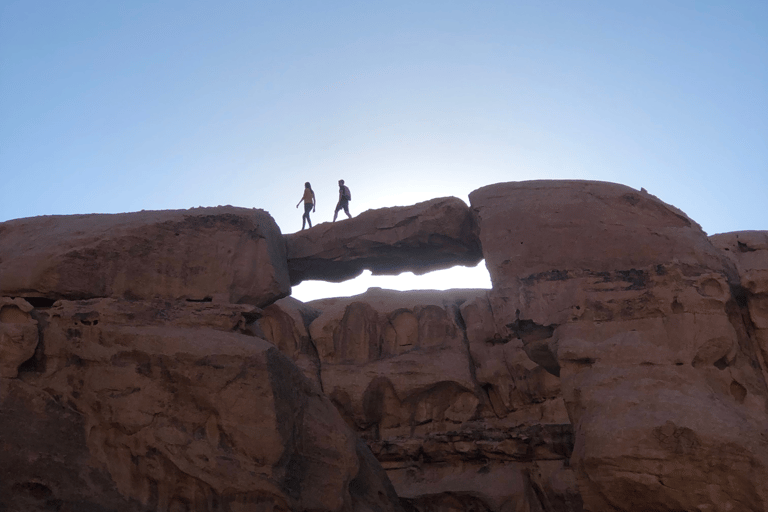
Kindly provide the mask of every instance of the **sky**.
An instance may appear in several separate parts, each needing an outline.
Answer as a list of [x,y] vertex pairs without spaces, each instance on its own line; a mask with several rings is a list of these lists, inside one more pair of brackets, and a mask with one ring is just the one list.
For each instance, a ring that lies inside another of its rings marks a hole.
[[[648,192],[688,213],[708,234],[768,228],[768,3],[764,1],[655,0],[454,2],[447,0],[402,2],[133,0],[129,1],[0,0],[0,221],[49,214],[114,213],[224,205],[263,208],[273,216],[284,234],[300,230],[302,211],[296,208],[306,180],[312,183],[318,203],[313,223],[331,221],[340,178],[352,189],[351,213],[453,195],[468,202],[468,193],[488,184],[537,179],[582,179],[615,182]],[[474,269],[453,269],[425,276],[367,277],[341,284],[305,283],[293,288],[301,300],[363,292],[369,285],[397,289],[491,286],[483,263]]]

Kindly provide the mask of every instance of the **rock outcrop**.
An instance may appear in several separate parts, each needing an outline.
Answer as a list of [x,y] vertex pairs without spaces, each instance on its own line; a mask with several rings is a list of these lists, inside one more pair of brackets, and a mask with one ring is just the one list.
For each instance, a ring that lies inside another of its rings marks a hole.
[[[266,212],[233,208],[23,219],[0,224],[0,509],[10,511],[324,511],[493,512],[766,511],[768,505],[768,232],[735,232],[708,237],[686,214],[642,191],[606,182],[546,182],[501,183],[470,193],[471,209],[455,197],[376,211],[283,237]],[[457,264],[473,265],[485,257],[493,289],[405,292],[373,289],[362,295],[302,303],[284,295],[303,279],[344,280],[367,268],[376,273],[420,272]]]
[[321,389],[272,344],[257,336],[256,320],[265,312],[261,309],[290,292],[284,241],[272,218],[263,211],[227,207],[184,211],[23,219],[0,224],[0,291],[11,296],[0,297],[0,509],[11,512],[107,510],[134,511],[401,511],[393,486],[371,451],[347,425]]
[[[96,299],[87,301],[59,301],[49,309],[34,309],[43,342],[36,353],[13,372],[3,375],[0,402],[0,502],[4,510],[112,510],[131,511],[222,510],[398,510],[397,497],[376,460],[344,422],[328,398],[270,343],[248,334],[247,325],[255,308],[247,306]],[[26,313],[31,309],[17,298],[13,306]],[[7,302],[0,313],[5,325]]]
[[[351,426],[366,439],[395,486],[398,494],[410,510],[524,510],[561,511],[582,510],[573,472],[567,466],[572,447],[572,431],[559,388],[559,380],[528,359],[520,342],[502,341],[485,316],[490,312],[486,290],[403,292],[375,289],[354,297],[314,301],[305,305],[285,299],[276,302],[260,320],[269,339],[298,361],[308,353],[316,354],[317,362],[309,366],[318,376],[324,390]],[[309,343],[312,348],[303,351],[293,348]]]
[[739,285],[734,291],[739,310],[751,338],[755,338],[760,346],[761,364],[764,373],[768,373],[768,311],[768,231],[739,231],[732,233],[724,233],[709,237],[715,247],[721,249],[724,253],[734,264],[739,274]]
[[740,314],[731,288],[739,282],[736,269],[688,216],[652,196],[618,185],[590,182],[526,182],[490,186],[469,194],[472,207],[477,214],[481,241],[494,288],[489,294],[493,321],[503,338],[520,339],[529,357],[560,378],[562,392],[576,439],[571,461],[586,511],[765,510],[768,505],[768,441],[765,436],[767,385],[756,344]]
[[411,206],[386,208],[366,211],[356,217],[336,223],[323,223],[306,230],[285,236],[287,248],[290,279],[293,285],[309,279],[340,282],[358,275],[365,269],[371,270],[374,275],[398,274],[405,271],[411,271],[417,274],[458,265],[475,266],[482,258],[470,210],[459,198],[447,197],[419,203]]
[[131,299],[215,300],[221,302],[266,305],[290,293],[284,245],[280,231],[271,216],[262,210],[227,207],[169,211],[143,211],[138,213],[33,217],[0,223],[0,295],[33,298],[77,300],[108,297]]

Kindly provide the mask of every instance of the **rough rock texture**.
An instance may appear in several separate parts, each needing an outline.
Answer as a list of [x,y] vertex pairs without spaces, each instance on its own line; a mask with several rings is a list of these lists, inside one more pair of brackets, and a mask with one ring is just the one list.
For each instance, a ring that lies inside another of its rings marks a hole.
[[281,352],[291,358],[307,377],[322,389],[320,373],[320,363],[316,347],[309,336],[308,326],[311,321],[319,315],[319,311],[291,297],[286,297],[263,309],[257,321],[248,326],[255,335],[273,342]]
[[736,266],[740,280],[739,285],[734,291],[741,315],[751,338],[756,339],[760,347],[760,361],[763,371],[768,373],[766,362],[768,358],[768,231],[746,231],[719,234],[711,236],[710,241],[726,255]]
[[266,305],[290,293],[283,240],[279,229],[270,215],[262,210],[227,207],[169,211],[145,211],[127,214],[50,216],[21,219],[0,223],[0,295],[54,299],[83,299],[101,297],[136,299],[168,298]]
[[490,315],[501,338],[519,339],[529,357],[560,378],[562,392],[576,439],[571,461],[586,511],[764,510],[768,509],[768,438],[766,434],[766,377],[755,338],[745,323],[732,289],[739,282],[737,272],[722,252],[711,245],[703,231],[683,213],[647,194],[620,185],[592,182],[527,182],[492,185],[469,194],[472,208],[476,212],[482,246],[494,288],[489,294]]
[[[211,511],[290,510],[383,511],[399,509],[397,498],[381,467],[318,388],[270,343],[249,334],[249,325],[259,309],[245,305],[103,299],[57,302],[52,308],[34,309],[20,299],[1,301],[0,322],[4,335],[10,327],[38,324],[41,342],[27,361],[4,359],[0,395],[0,509],[8,511]],[[3,335],[3,355],[17,345],[13,339]]]
[[34,355],[38,342],[38,322],[32,318],[31,312],[35,309],[26,301],[20,298],[12,299],[5,297],[0,297],[0,377],[13,378],[17,376],[19,366]]
[[271,306],[273,316],[285,319],[282,328],[269,330],[267,337],[296,359],[302,356],[293,348],[304,342],[313,345],[323,389],[348,421],[366,440],[385,469],[408,510],[426,511],[475,510],[503,511],[512,510],[568,511],[582,510],[573,472],[566,467],[572,446],[572,432],[559,388],[559,380],[528,359],[520,342],[502,341],[485,316],[490,310],[485,290],[406,292],[373,289],[354,297],[314,301],[305,305],[284,299]]
[[[23,219],[0,224],[0,510],[4,512],[285,511],[551,512],[570,511],[766,511],[768,503],[768,232],[725,233],[708,238],[687,215],[649,195],[618,184],[573,181],[505,183],[472,192],[470,209],[455,197],[379,211],[283,237],[266,212],[231,208]],[[396,293],[375,289],[355,297],[301,303],[285,296],[291,282],[307,279],[343,280],[368,267],[381,274],[475,263],[485,256],[494,289]]]
[[457,265],[474,266],[482,259],[470,210],[464,202],[454,196],[432,200],[409,206],[369,210],[353,218],[334,223],[323,223],[306,230],[285,236],[291,284],[295,285],[304,280],[310,279],[340,282],[358,275],[365,269],[371,270],[374,275],[393,274],[409,271],[420,274]]

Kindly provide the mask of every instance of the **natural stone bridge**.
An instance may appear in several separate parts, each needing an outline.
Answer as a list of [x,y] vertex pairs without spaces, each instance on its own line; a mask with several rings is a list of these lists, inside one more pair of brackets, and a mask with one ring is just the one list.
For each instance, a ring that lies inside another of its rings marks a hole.
[[[0,223],[0,461],[0,509],[17,510],[345,510],[489,510],[595,511],[764,510],[768,507],[768,442],[763,434],[768,420],[768,231],[706,235],[691,218],[650,195],[618,184],[576,181],[539,181],[492,185],[470,193],[470,207],[454,197],[366,212],[355,218],[284,236],[270,216],[261,210],[226,207],[126,214],[36,217]],[[400,292],[373,290],[359,296],[301,303],[289,297],[291,285],[306,279],[344,280],[367,268],[378,274],[475,264],[484,257],[494,286],[491,290]]]

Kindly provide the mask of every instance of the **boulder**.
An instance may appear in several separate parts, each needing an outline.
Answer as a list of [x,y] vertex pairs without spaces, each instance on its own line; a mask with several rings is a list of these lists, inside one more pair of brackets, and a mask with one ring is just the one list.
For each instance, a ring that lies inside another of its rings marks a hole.
[[555,181],[498,184],[470,193],[470,203],[476,214],[480,239],[494,288],[489,294],[490,317],[501,339],[519,339],[529,358],[558,377],[576,441],[571,458],[586,511],[765,510],[768,505],[768,440],[763,436],[768,395],[754,340],[739,311],[732,289],[738,282],[738,272],[718,248],[713,247],[700,227],[683,213],[648,194],[619,185],[595,182]]
[[0,488],[0,508],[7,510],[235,511],[239,510],[400,511],[397,497],[381,467],[315,384],[305,378],[297,367],[268,342],[248,334],[248,322],[256,312],[249,306],[94,299],[85,301],[58,301],[52,308],[34,310],[44,342],[40,356],[23,365],[16,378],[0,378]]
[[266,305],[290,293],[284,243],[279,229],[270,215],[262,210],[227,207],[166,211],[146,211],[122,214],[102,214],[34,217],[0,223],[0,295],[49,299],[84,299],[102,297],[124,298],[133,300],[158,298],[180,300],[214,301]]
[[409,206],[368,210],[353,218],[334,223],[323,223],[306,230],[285,236],[291,285],[295,285],[307,279],[340,282],[358,275],[365,269],[371,270],[374,275],[394,275],[407,271],[420,274],[457,265],[475,266],[482,258],[470,210],[464,202],[454,196],[432,200]]

